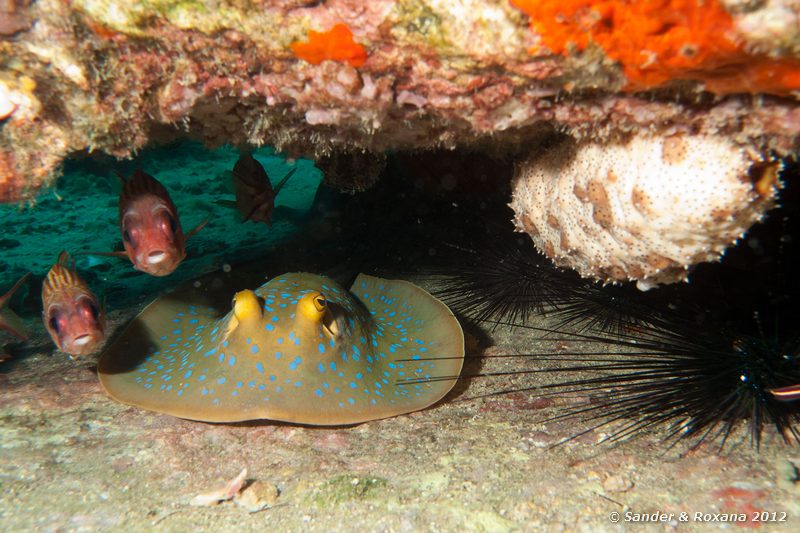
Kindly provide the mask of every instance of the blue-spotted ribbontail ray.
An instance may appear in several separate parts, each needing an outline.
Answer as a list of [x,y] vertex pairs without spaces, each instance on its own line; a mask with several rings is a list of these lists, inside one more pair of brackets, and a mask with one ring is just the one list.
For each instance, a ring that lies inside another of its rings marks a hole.
[[[230,312],[220,318],[220,311],[201,302],[191,302],[171,294],[160,298],[148,306],[104,353],[98,367],[101,384],[113,398],[131,405],[192,420],[223,422],[264,419],[316,425],[344,425],[389,417],[422,409],[440,400],[454,385],[464,358],[464,337],[458,321],[443,303],[410,282],[359,275],[348,292],[331,279],[305,272],[280,275],[254,291],[246,290],[236,293]],[[414,378],[418,383],[401,383]]]

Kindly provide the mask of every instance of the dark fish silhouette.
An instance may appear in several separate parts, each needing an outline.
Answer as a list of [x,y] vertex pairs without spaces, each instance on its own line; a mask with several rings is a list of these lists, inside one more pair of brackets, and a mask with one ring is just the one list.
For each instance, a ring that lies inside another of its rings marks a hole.
[[297,168],[294,168],[273,188],[268,175],[262,165],[252,157],[251,153],[242,151],[233,169],[225,173],[231,179],[236,197],[235,202],[221,201],[220,204],[236,208],[242,216],[242,223],[249,220],[256,223],[261,222],[271,225],[271,220],[275,210],[274,199]]

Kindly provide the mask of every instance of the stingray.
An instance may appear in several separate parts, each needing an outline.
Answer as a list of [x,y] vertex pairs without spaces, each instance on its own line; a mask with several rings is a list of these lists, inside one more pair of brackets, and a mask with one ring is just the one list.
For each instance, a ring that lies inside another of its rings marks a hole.
[[100,381],[109,395],[122,403],[191,420],[225,422],[264,419],[314,425],[346,425],[399,415],[428,407],[441,399],[453,386],[463,364],[464,338],[458,321],[444,304],[412,283],[359,274],[349,292],[327,277],[305,273],[289,273],[274,278],[259,288],[236,293],[227,314],[201,300],[175,294],[162,296],[147,307],[103,354],[98,366]]

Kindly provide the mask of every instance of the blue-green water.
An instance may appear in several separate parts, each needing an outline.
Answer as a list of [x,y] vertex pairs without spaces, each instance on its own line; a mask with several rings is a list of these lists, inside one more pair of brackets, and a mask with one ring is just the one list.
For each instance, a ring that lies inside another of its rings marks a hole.
[[[63,174],[53,189],[43,192],[31,206],[0,205],[0,292],[4,292],[26,271],[34,274],[13,301],[12,307],[34,312],[37,307],[41,282],[61,250],[68,250],[75,258],[79,272],[99,297],[111,308],[144,299],[194,277],[233,264],[269,257],[270,251],[300,231],[322,179],[322,173],[308,160],[287,161],[268,148],[258,149],[253,155],[264,167],[274,185],[294,166],[298,169],[275,198],[275,205],[291,208],[291,212],[300,216],[286,217],[277,209],[270,226],[250,222],[242,223],[238,211],[220,205],[219,200],[233,200],[234,196],[229,179],[221,179],[220,174],[232,168],[238,157],[238,150],[228,147],[208,151],[197,143],[185,142],[142,152],[135,160],[124,161],[85,159],[67,161]],[[168,190],[178,210],[185,233],[206,218],[210,221],[202,231],[187,242],[187,257],[174,273],[164,278],[156,278],[134,270],[130,261],[111,257],[82,255],[86,252],[121,250],[121,238],[118,223],[118,204],[120,184],[113,171],[130,176],[137,167],[158,179]]]

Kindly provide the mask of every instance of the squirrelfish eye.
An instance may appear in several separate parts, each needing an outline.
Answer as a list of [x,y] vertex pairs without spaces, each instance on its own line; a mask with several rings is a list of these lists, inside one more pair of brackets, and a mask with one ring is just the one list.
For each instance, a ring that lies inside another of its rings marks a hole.
[[58,317],[56,313],[55,314],[54,312],[49,321],[49,325],[53,331],[55,331],[56,334],[60,334],[60,329]]
[[177,229],[177,223],[174,217],[173,217],[171,213],[168,216],[170,227],[172,233],[175,233]]
[[123,240],[126,242],[130,243],[131,241],[131,237],[129,232],[126,228],[123,233]]
[[99,310],[97,306],[93,301],[89,300],[87,300],[87,307],[92,316],[96,322],[99,316]]

